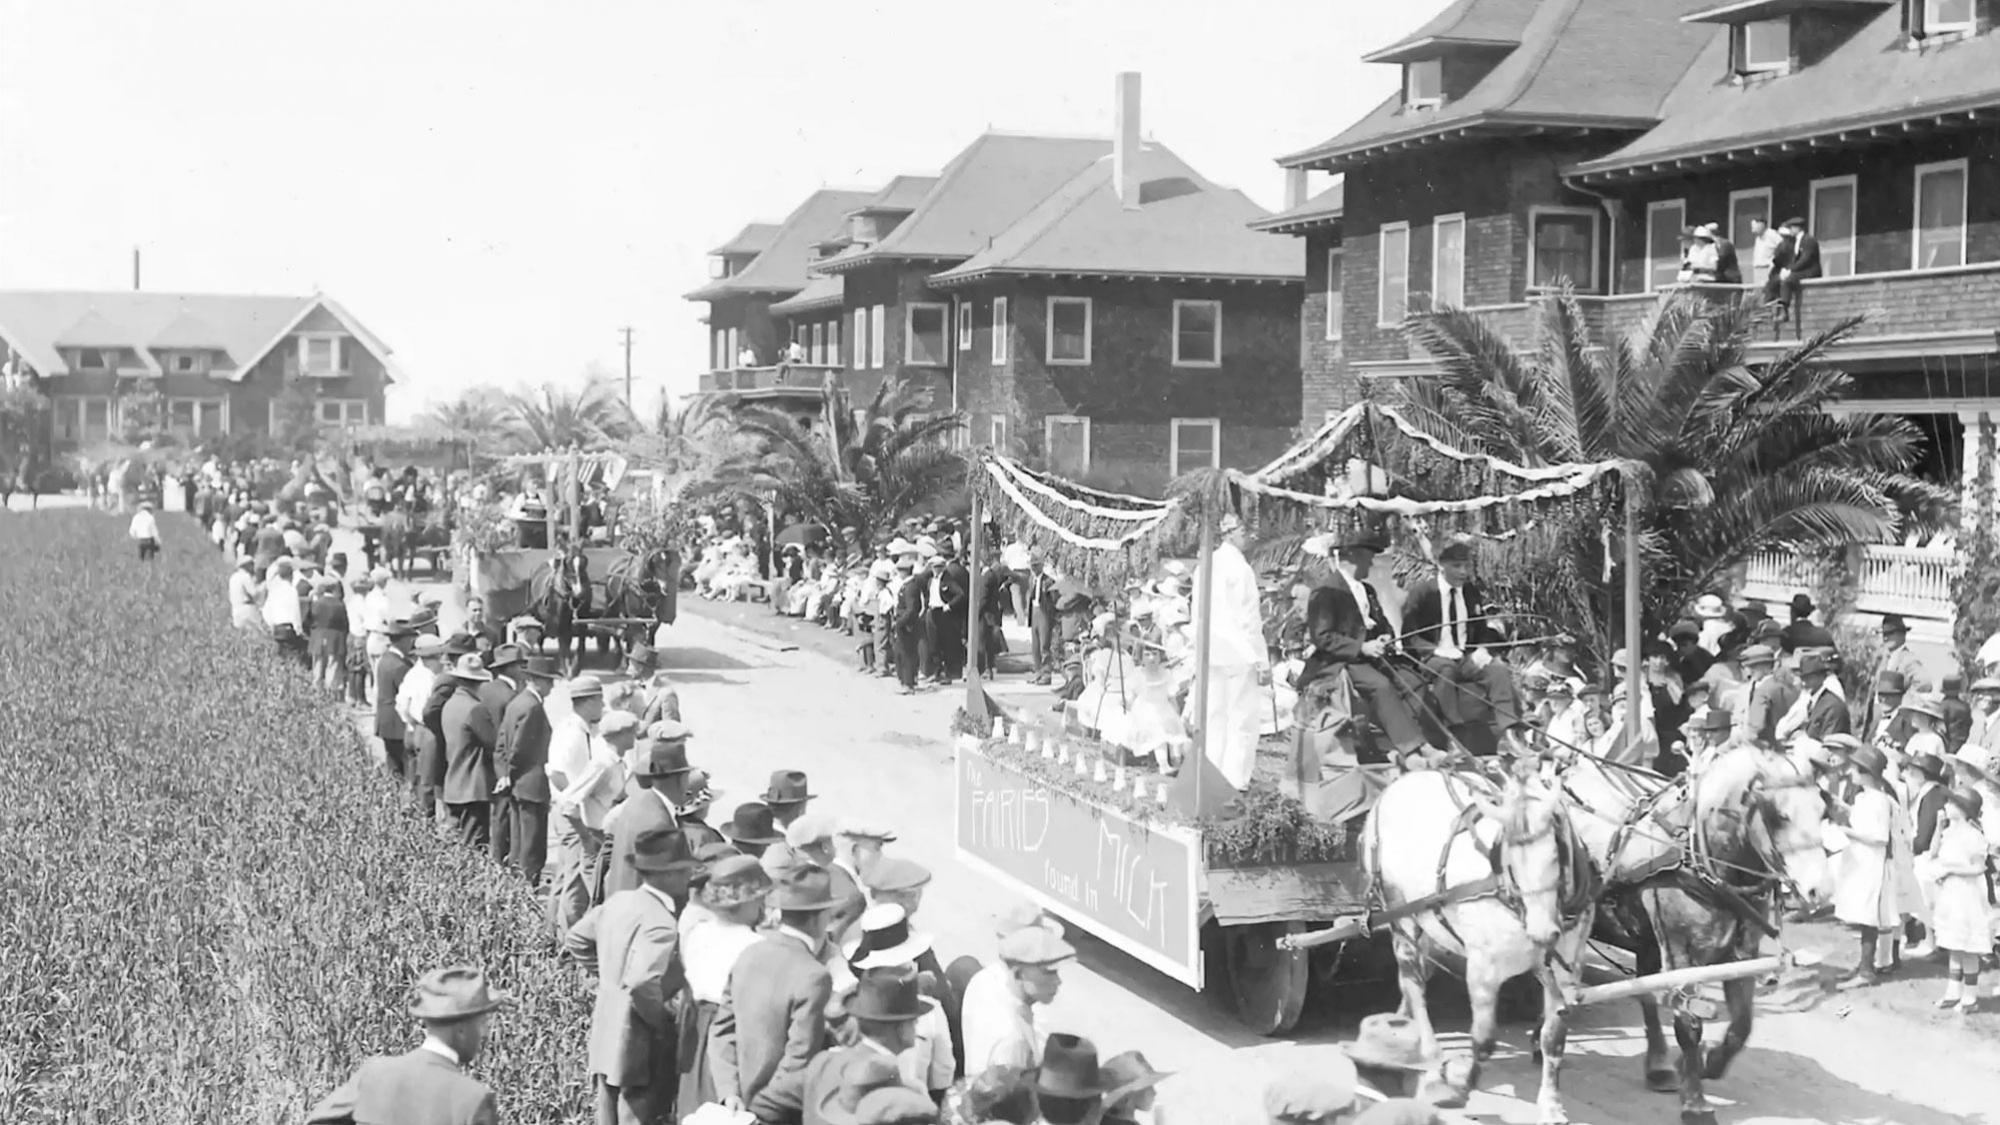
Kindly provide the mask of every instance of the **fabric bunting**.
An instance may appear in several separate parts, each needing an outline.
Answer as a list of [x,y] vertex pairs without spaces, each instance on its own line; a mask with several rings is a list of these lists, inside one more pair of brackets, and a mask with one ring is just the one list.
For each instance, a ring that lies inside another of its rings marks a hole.
[[1477,512],[1508,504],[1534,503],[1565,498],[1585,490],[1618,467],[1615,461],[1573,468],[1567,479],[1510,494],[1481,496],[1455,500],[1421,501],[1397,497],[1392,498],[1323,496],[1300,492],[1275,485],[1246,474],[1230,473],[1231,479],[1240,487],[1247,491],[1317,509],[1333,511],[1361,511],[1412,518],[1434,515]]
[[1486,455],[1457,449],[1416,427],[1392,407],[1364,402],[1349,408],[1325,424],[1315,434],[1253,474],[1255,479],[1270,484],[1275,484],[1313,469],[1330,460],[1346,460],[1338,452],[1358,425],[1368,417],[1370,410],[1378,418],[1391,424],[1406,438],[1421,443],[1436,454],[1461,463],[1480,463],[1491,472],[1527,481],[1545,482],[1571,479],[1587,468],[1616,467],[1617,462],[1605,462],[1598,465],[1572,464],[1537,467],[1524,466]]

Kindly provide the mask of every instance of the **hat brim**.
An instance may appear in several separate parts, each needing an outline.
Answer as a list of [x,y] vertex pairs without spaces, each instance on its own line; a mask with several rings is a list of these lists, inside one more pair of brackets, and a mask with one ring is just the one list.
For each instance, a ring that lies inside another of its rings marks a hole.
[[819,795],[808,792],[804,794],[792,797],[786,797],[773,795],[767,792],[759,798],[766,805],[776,807],[804,803],[814,799]]
[[918,1008],[915,1012],[888,1012],[858,1005],[851,1001],[845,1009],[848,1016],[861,1019],[885,1022],[913,1022],[922,1018],[938,1008],[937,1002],[931,998],[920,996]]
[[928,934],[913,934],[905,941],[890,948],[872,951],[869,955],[855,964],[857,968],[864,969],[894,966],[913,963],[924,954],[932,951],[934,947],[933,939]]
[[768,847],[783,840],[782,835],[764,836],[741,835],[733,831],[733,825],[724,825],[719,831],[724,838],[734,843],[754,845]]
[[428,1004],[426,998],[412,1001],[409,1006],[409,1016],[414,1019],[433,1022],[449,1022],[468,1019],[487,1014],[513,1005],[514,1001],[510,994],[489,988],[485,1004],[466,1007],[445,1008]]
[[486,670],[469,670],[455,669],[449,674],[455,678],[467,682],[490,682],[493,678],[491,672]]
[[1039,1095],[1050,1097],[1075,1100],[1083,1100],[1103,1097],[1110,1090],[1100,1082],[1090,1085],[1081,1085],[1065,1083],[1059,1086],[1046,1085],[1038,1074],[1034,1088]]
[[806,901],[802,902],[788,900],[780,895],[776,903],[779,910],[784,911],[808,911],[828,909],[838,905],[839,899],[830,893],[824,900]]
[[634,776],[651,778],[668,777],[689,774],[693,767],[685,765],[671,769],[656,771],[649,766],[642,769],[636,769],[632,771]]
[[643,872],[670,872],[678,869],[691,871],[702,866],[699,862],[691,858],[650,856],[634,856],[629,857],[628,861],[634,869]]

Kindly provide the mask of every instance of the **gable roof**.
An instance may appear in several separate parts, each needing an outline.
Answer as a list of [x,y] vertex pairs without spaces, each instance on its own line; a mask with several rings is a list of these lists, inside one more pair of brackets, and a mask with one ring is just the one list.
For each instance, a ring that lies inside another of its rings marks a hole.
[[154,367],[152,348],[206,348],[223,352],[233,368],[217,366],[216,372],[238,382],[309,315],[323,307],[380,360],[390,381],[401,379],[387,347],[335,302],[320,295],[304,297],[176,294],[142,291],[81,292],[36,290],[32,291],[0,291],[0,338],[24,355],[35,369],[48,377],[71,374],[61,349],[80,346],[120,346],[134,349],[149,367]]
[[1693,64],[1665,100],[1660,123],[1618,150],[1570,169],[1577,176],[1603,178],[1614,172],[1642,172],[1650,165],[1782,142],[1802,143],[1818,136],[2000,106],[2000,36],[1980,35],[1915,49],[1901,49],[1901,12],[1892,4],[1879,11],[1817,61],[1794,72],[1743,84],[1722,81],[1728,66],[1729,32],[1726,27],[1704,27],[1707,41]]
[[1344,213],[1344,179],[1309,198],[1297,206],[1253,221],[1247,225],[1253,230],[1275,233],[1290,234],[1340,221]]
[[735,236],[723,244],[709,251],[710,255],[735,255],[760,253],[769,247],[782,229],[782,224],[753,222],[748,224]]
[[972,256],[1088,165],[1112,151],[1109,139],[1030,136],[989,132],[978,138],[952,160],[906,220],[875,245],[846,253],[819,265],[825,272],[840,272],[868,262],[898,259],[960,260]]
[[712,300],[733,295],[795,293],[806,287],[810,249],[845,215],[860,207],[876,192],[824,188],[814,192],[784,220],[766,248],[737,274],[711,282],[685,295],[687,300]]
[[1281,165],[1337,168],[1361,163],[1390,149],[1457,135],[1541,127],[1643,129],[1658,121],[1661,103],[1711,37],[1711,31],[1682,23],[1680,16],[1713,4],[1713,0],[1464,0],[1446,14],[1458,13],[1454,27],[1476,26],[1495,36],[1521,18],[1518,41],[1470,91],[1433,109],[1406,109],[1399,90],[1350,127],[1321,144],[1279,159]]
[[1144,144],[1134,163],[1140,187],[1138,206],[1128,208],[1117,194],[1112,157],[1106,156],[1091,163],[962,264],[931,277],[934,285],[951,285],[1003,273],[1048,273],[1292,280],[1303,276],[1294,250],[1247,229],[1264,211],[1239,191],[1212,184],[1161,144]]

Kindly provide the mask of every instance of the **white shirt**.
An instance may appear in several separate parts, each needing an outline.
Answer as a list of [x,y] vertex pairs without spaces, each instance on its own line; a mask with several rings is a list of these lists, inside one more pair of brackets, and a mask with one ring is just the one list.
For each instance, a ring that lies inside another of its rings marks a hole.
[[1011,987],[1012,973],[1007,964],[998,962],[982,969],[968,982],[961,1006],[961,1024],[966,1053],[966,1073],[979,1073],[996,1064],[1031,1068],[1039,1063],[1043,1041],[1034,1021],[1033,1006],[1015,995]]
[[129,529],[129,536],[135,540],[157,540],[159,536],[156,520],[153,511],[142,509],[134,514]]
[[455,1066],[462,1066],[462,1061],[456,1051],[449,1045],[431,1035],[426,1036],[419,1049],[432,1052],[448,1060]]
[[547,769],[550,776],[561,775],[566,785],[579,781],[588,769],[593,757],[591,744],[593,732],[583,719],[571,711],[564,714],[553,722],[547,758]]
[[257,602],[255,577],[248,571],[239,568],[231,573],[228,583],[229,599],[233,610],[246,607],[254,608]]
[[295,630],[303,631],[303,619],[301,602],[294,579],[274,579],[267,583],[263,614],[265,622],[274,628],[281,624],[290,624]]
[[743,952],[758,941],[760,936],[754,928],[722,919],[697,904],[691,903],[683,912],[681,923],[680,952],[688,985],[696,1000],[717,1004],[722,1002],[733,967]]
[[411,726],[421,726],[423,709],[435,685],[437,674],[423,662],[419,661],[412,665],[400,683],[394,705],[397,713]]
[[1266,664],[1269,655],[1263,632],[1262,606],[1256,573],[1241,551],[1232,543],[1225,542],[1214,548],[1212,560],[1214,571],[1211,583],[1214,610],[1211,619],[1210,666],[1252,666]]
[[[1452,584],[1440,577],[1438,581],[1441,597],[1442,623],[1440,639],[1461,654],[1465,652],[1469,639],[1468,607],[1465,600],[1463,587]],[[1364,615],[1368,612],[1364,594],[1362,603]]]
[[1356,576],[1346,566],[1336,566],[1337,573],[1347,585],[1361,613],[1365,630],[1372,630],[1376,624],[1371,607],[1367,584]]
[[956,1067],[948,1020],[942,1007],[934,1004],[916,1022],[916,1044],[897,1056],[898,1068],[905,1083],[913,1088],[926,1091],[944,1090],[953,1084]]

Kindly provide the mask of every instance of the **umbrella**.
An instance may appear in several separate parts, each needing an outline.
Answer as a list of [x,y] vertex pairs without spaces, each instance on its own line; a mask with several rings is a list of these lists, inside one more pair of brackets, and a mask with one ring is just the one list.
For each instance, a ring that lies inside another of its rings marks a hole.
[[782,547],[795,544],[802,547],[821,545],[826,541],[827,533],[824,527],[815,523],[797,523],[784,528],[775,539],[775,546]]

